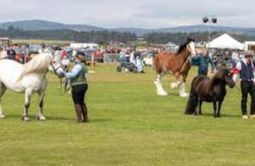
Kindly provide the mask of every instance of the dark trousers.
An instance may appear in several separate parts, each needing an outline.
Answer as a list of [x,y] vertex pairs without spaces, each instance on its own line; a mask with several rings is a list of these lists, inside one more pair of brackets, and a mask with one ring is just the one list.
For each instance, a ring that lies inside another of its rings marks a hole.
[[77,118],[77,122],[88,122],[88,112],[86,104],[84,101],[85,95],[88,88],[88,85],[86,84],[79,84],[81,85],[76,85],[72,86],[72,96],[74,104],[76,114]]
[[255,114],[255,86],[253,81],[241,81],[241,87],[242,97],[241,104],[242,114],[245,115],[247,114],[247,101],[248,95],[249,93],[251,97],[250,112],[251,115]]
[[77,104],[84,105],[84,100],[86,92],[88,88],[88,85],[86,84],[82,84],[80,85],[76,85],[72,86],[72,97],[74,104]]

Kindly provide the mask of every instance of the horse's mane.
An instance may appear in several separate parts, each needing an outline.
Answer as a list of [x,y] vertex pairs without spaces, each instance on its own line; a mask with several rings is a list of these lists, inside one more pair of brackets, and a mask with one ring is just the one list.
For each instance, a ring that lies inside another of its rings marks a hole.
[[189,37],[185,43],[180,45],[178,50],[176,54],[180,54],[186,47],[189,43],[193,41],[194,43],[194,39],[190,38]]
[[214,85],[216,85],[221,82],[225,80],[224,77],[225,76],[227,71],[226,70],[228,69],[222,68],[220,69],[219,69],[217,73],[212,77],[211,82],[211,87],[212,89]]
[[52,60],[52,58],[51,53],[40,53],[40,54],[36,56],[30,61],[24,65],[24,69],[21,75],[21,77],[27,74],[34,73],[46,73],[48,70],[48,68]]
[[212,80],[220,80],[224,79],[224,75],[226,74],[226,69],[225,68],[221,68],[221,70],[220,68],[214,76],[213,76]]

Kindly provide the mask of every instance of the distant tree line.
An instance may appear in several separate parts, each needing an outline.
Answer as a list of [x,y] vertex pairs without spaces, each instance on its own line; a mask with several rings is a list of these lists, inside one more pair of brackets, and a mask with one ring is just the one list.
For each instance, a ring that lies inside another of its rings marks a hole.
[[[25,31],[11,26],[7,29],[0,29],[0,36],[5,37],[9,37],[13,39],[31,39],[54,40],[66,40],[78,42],[92,42],[102,44],[104,44],[110,41],[116,41],[126,43],[129,41],[133,41],[137,40],[138,36],[134,33],[126,32],[100,31],[80,32],[72,30],[65,30],[67,29],[59,30],[49,30],[29,31]],[[143,35],[144,40],[150,43],[164,44],[168,42],[172,42],[176,44],[180,44],[184,42],[189,37],[193,38],[199,42],[208,41],[208,39],[212,39],[222,34],[224,32],[207,32],[185,33],[167,33],[154,32],[148,33]],[[255,40],[255,36],[249,35],[251,36],[246,36],[241,34],[233,33],[232,32],[231,36],[240,41],[251,40]]]
[[60,30],[49,30],[29,31],[25,31],[21,29],[15,28],[11,26],[6,30],[2,29],[0,29],[0,36],[7,37],[9,37],[13,39],[28,39],[57,40],[66,40],[78,42],[86,42],[103,43],[101,44],[106,43],[110,41],[117,41],[121,42],[126,43],[129,41],[135,41],[137,38],[136,33],[122,32],[99,31],[81,32],[80,32],[72,30],[64,30],[66,29]]
[[[144,36],[144,40],[145,40],[149,43],[153,43],[164,44],[168,42],[172,42],[176,44],[180,44],[186,41],[187,38],[190,37],[194,39],[198,42],[203,42],[214,39],[224,33],[225,32],[205,32],[187,33],[162,33],[152,32],[154,33],[149,33],[145,35]],[[241,42],[249,40],[255,40],[255,36],[250,36],[234,33],[230,33],[231,36]]]

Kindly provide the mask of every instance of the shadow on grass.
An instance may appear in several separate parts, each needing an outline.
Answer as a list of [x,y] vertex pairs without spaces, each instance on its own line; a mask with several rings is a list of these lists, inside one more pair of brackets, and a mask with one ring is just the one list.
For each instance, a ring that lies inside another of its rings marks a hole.
[[170,94],[168,91],[168,96],[174,96],[179,97],[179,93],[170,92]]
[[111,119],[97,118],[99,119],[89,119],[89,122],[91,123],[104,122],[108,122],[113,120]]
[[[240,118],[240,115],[235,115],[225,114],[221,114],[221,116],[220,118],[224,117],[222,118],[227,117],[236,118]],[[204,116],[209,117],[213,117],[213,113],[203,113],[202,115],[198,115],[196,116],[203,117]]]
[[[63,120],[64,121],[76,121],[75,117],[69,117],[71,118],[65,117],[54,117],[50,116],[52,117],[47,117],[48,121],[49,120],[55,121],[53,120],[59,121]],[[113,121],[111,119],[107,119],[101,118],[95,119],[89,118],[89,123],[95,123],[104,122]]]
[[[65,117],[57,116],[59,117],[53,116],[46,116],[46,122],[47,120],[52,121],[76,121],[76,118],[74,117]],[[94,123],[107,122],[112,121],[112,119],[100,118],[90,118],[89,121],[90,123]],[[7,115],[6,118],[3,119],[16,119],[20,120],[22,119],[22,115],[18,114],[10,114],[12,115]],[[30,120],[37,120],[37,117],[35,115],[33,116],[34,115],[29,115]]]

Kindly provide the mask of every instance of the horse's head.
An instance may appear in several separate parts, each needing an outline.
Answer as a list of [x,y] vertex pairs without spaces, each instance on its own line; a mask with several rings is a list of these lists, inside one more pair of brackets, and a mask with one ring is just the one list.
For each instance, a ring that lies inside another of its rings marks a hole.
[[50,65],[48,69],[59,77],[61,76],[61,74],[64,70],[64,69],[59,60],[59,51],[54,51],[50,54],[52,55],[51,58],[52,58],[51,61]]
[[220,68],[222,69],[219,69],[212,79],[215,80],[217,80],[218,83],[219,79],[222,83],[222,81],[226,84],[231,88],[233,88],[235,86],[235,82],[233,78],[233,75],[230,70],[225,68]]
[[188,56],[190,55],[195,56],[196,54],[195,48],[194,39],[190,38],[188,38],[186,42],[184,44],[180,45],[178,50],[176,54],[181,54],[183,52],[187,53],[188,50]]
[[187,48],[191,55],[194,56],[196,55],[196,53],[194,39],[190,38],[188,38],[187,41]]
[[231,73],[231,71],[227,69],[224,69],[224,79],[226,83],[230,88],[234,88],[235,84],[235,82],[233,78],[233,73]]

